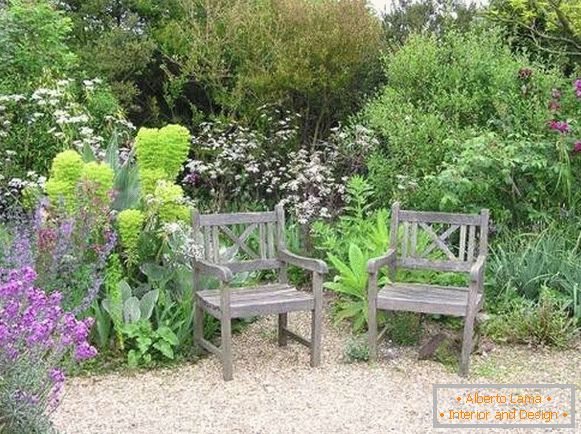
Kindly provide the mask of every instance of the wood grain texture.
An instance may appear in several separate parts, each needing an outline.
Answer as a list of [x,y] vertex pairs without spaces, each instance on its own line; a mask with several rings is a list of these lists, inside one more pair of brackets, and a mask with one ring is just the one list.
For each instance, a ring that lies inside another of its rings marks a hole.
[[318,367],[321,362],[321,352],[322,330],[323,299],[322,294],[323,274],[315,271],[313,274],[313,282],[312,282],[314,298],[314,305],[312,313],[311,328],[311,339],[310,343],[311,357],[310,363],[312,367]]
[[[377,295],[377,308],[385,310],[405,311],[436,314],[443,314],[457,316],[465,316],[468,303],[468,288],[449,287],[419,284],[397,283],[385,287],[380,290]],[[480,296],[475,300],[480,305]]]
[[[260,315],[277,314],[303,310],[309,311],[314,309],[314,295],[303,291],[299,291],[291,285],[285,284],[271,284],[253,287],[241,288],[229,288],[231,316],[233,318],[245,318]],[[196,297],[206,311],[217,318],[221,318],[220,292],[213,290],[205,290],[196,292]]]
[[255,212],[239,213],[217,214],[204,214],[200,215],[200,226],[216,226],[236,224],[263,223],[276,221],[276,213],[271,211],[269,212]]
[[431,212],[400,210],[398,215],[399,221],[431,223],[442,223],[462,225],[462,224],[473,225],[479,225],[481,221],[481,216],[478,214],[457,214],[453,213]]
[[321,260],[317,259],[308,258],[297,255],[283,248],[284,249],[279,249],[278,253],[280,261],[290,265],[293,265],[306,270],[318,273],[324,274],[328,273],[328,268],[325,262]]

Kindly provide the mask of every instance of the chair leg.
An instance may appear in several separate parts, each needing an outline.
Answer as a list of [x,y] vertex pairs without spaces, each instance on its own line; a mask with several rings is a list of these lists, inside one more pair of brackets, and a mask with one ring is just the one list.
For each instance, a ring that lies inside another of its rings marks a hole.
[[321,352],[322,330],[322,308],[316,304],[315,308],[312,312],[311,337],[311,367],[316,367],[320,366],[321,360]]
[[285,328],[286,330],[288,326],[288,315],[287,313],[283,313],[278,315],[278,345],[282,347],[287,345],[288,339],[287,341],[287,336],[284,332]]
[[232,340],[231,319],[227,316],[223,316],[221,320],[221,354],[223,369],[223,377],[225,381],[229,381],[233,379],[233,370],[232,347]]
[[194,343],[197,347],[197,348],[200,353],[204,350],[200,344],[200,342],[203,338],[203,334],[204,314],[203,310],[200,306],[198,301],[196,301],[194,316]]
[[377,313],[376,302],[375,298],[368,300],[368,339],[369,361],[375,361],[377,358],[377,337],[378,333],[377,326]]
[[472,310],[468,312],[465,318],[465,323],[464,327],[463,340],[460,364],[459,371],[459,375],[463,377],[467,377],[469,370],[470,358],[472,351],[473,347],[473,343],[474,325],[476,312]]

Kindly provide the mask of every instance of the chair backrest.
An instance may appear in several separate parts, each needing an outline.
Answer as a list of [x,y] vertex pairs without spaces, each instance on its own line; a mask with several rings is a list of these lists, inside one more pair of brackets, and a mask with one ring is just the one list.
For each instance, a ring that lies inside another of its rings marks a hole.
[[195,239],[203,246],[203,255],[205,259],[217,264],[225,265],[234,273],[249,271],[281,268],[282,264],[278,259],[278,249],[285,244],[284,236],[285,218],[282,204],[278,204],[274,211],[213,214],[200,214],[196,209],[193,214],[193,227]]
[[424,268],[442,271],[449,271],[468,272],[479,255],[487,256],[488,246],[488,235],[489,213],[487,209],[481,210],[480,214],[465,214],[401,210],[398,201],[392,205],[390,236],[390,247],[396,247],[398,254],[397,265],[406,268]]

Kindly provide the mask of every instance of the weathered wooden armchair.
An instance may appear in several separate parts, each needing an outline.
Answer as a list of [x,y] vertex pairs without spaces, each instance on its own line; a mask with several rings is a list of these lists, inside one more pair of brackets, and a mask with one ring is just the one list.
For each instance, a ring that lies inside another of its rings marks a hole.
[[[231,319],[273,314],[278,314],[278,342],[280,346],[285,346],[289,337],[310,348],[311,354],[311,366],[316,367],[321,362],[322,293],[322,276],[329,271],[324,261],[301,257],[286,250],[284,234],[285,222],[283,205],[279,203],[272,212],[220,214],[201,214],[194,212],[193,220],[194,232],[199,240],[203,240],[204,259],[193,260],[196,297],[194,336],[197,345],[219,356],[222,362],[224,380],[231,380],[233,375]],[[278,269],[278,283],[242,288],[232,288],[228,285],[234,274],[247,271]],[[287,314],[296,311],[312,311],[311,337],[310,341],[288,330]],[[312,272],[312,293],[299,291],[287,282],[286,265],[293,265]],[[221,347],[217,347],[203,338],[203,310],[221,321]],[[209,275],[218,278],[221,282],[219,290],[199,290],[200,275]],[[220,252],[226,242],[233,243],[229,250],[237,251],[240,261],[225,260]],[[252,249],[248,239],[254,231],[258,231],[258,238],[254,244],[259,249]]]
[[[377,309],[449,315],[465,317],[465,321],[460,366],[460,375],[467,376],[470,356],[472,350],[474,324],[476,315],[483,305],[483,278],[488,245],[488,231],[489,211],[485,209],[474,215],[400,210],[399,202],[392,206],[390,234],[390,247],[384,256],[372,259],[368,263],[369,280],[368,285],[368,334],[370,359],[374,360],[377,355],[377,343],[384,333],[385,329],[378,335],[377,324]],[[464,272],[471,274],[469,287],[451,287],[423,284],[395,283],[396,271],[398,267],[410,269],[430,269],[439,271]],[[391,283],[378,290],[378,270],[384,266],[388,266]]]

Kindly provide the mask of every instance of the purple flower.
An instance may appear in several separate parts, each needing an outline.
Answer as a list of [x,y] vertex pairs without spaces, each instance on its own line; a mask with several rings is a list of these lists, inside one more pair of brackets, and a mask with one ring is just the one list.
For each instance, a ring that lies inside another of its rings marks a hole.
[[549,128],[550,128],[561,133],[569,133],[571,130],[570,125],[565,121],[552,120],[550,121],[549,122]]
[[576,142],[575,143],[573,147],[573,152],[576,153],[581,153],[581,140],[580,140]]
[[64,383],[65,379],[65,375],[64,375],[63,371],[57,368],[53,368],[49,370],[49,377],[52,382],[56,384],[59,384]]
[[7,384],[21,377],[20,369],[35,369],[35,378],[42,378],[38,382],[28,383],[14,383],[19,388],[11,390],[15,397],[25,404],[43,409],[54,408],[58,405],[65,377],[59,366],[61,360],[71,353],[79,361],[94,357],[97,353],[96,349],[90,345],[88,341],[93,319],[77,320],[73,314],[61,308],[62,295],[59,291],[48,295],[41,289],[34,286],[37,275],[31,267],[9,270],[0,270],[0,378],[7,379]]
[[198,173],[194,172],[191,172],[183,178],[182,182],[187,185],[189,185],[193,187],[195,187],[199,184],[200,180],[200,177]]
[[92,346],[90,346],[87,342],[83,342],[76,348],[75,353],[75,359],[78,361],[82,361],[93,357],[97,354],[97,350]]

